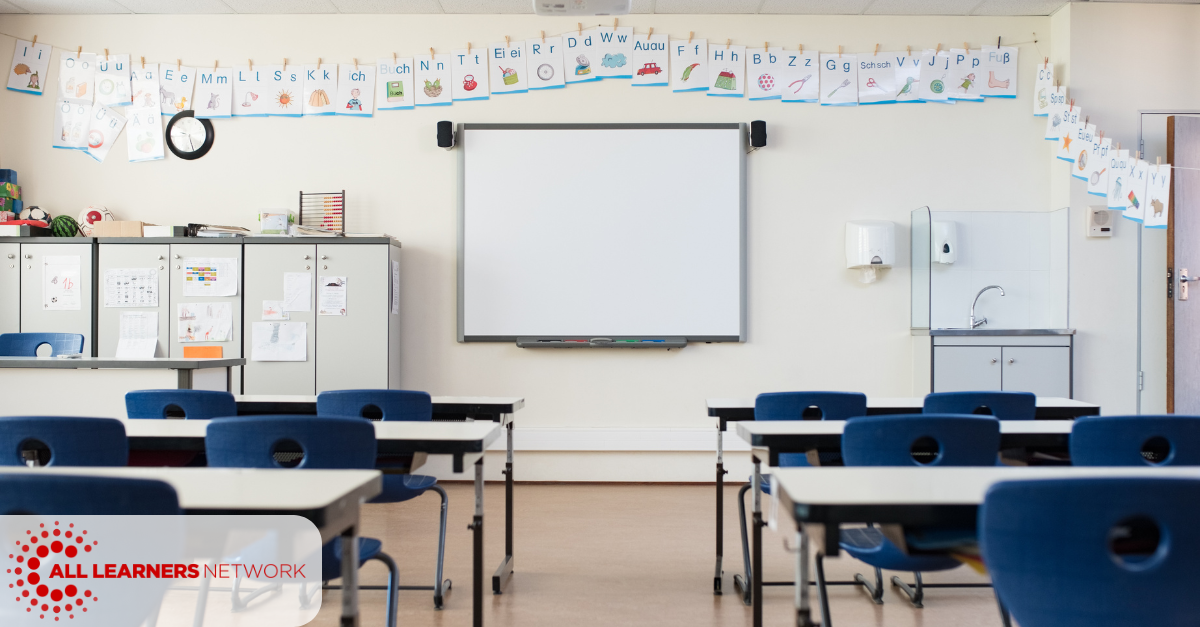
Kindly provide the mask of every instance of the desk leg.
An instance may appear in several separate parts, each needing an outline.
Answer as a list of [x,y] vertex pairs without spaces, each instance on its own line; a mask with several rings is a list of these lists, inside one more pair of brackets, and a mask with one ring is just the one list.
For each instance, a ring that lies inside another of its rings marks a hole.
[[796,623],[797,627],[813,627],[811,616],[811,609],[809,585],[809,539],[801,524],[797,522],[798,526],[796,537],[795,593]]
[[723,476],[725,472],[723,466],[723,434],[718,420],[717,438],[716,485],[716,557],[713,586],[715,595],[722,595],[722,580],[723,572],[722,568],[723,554]]
[[753,469],[753,474],[752,557],[752,603],[753,627],[762,627],[762,552],[761,547],[763,522],[762,521],[761,496],[761,462],[757,457],[752,455]]
[[492,579],[493,594],[501,594],[514,570],[513,547],[513,436],[513,423],[509,421],[506,431],[507,447],[507,455],[504,473],[506,478],[505,483],[505,497],[506,501],[505,522],[505,558],[495,572]]
[[474,533],[473,564],[473,627],[483,627],[483,551],[484,547],[483,538],[483,506],[484,492],[483,469],[483,456],[475,464],[475,511],[473,521],[470,527]]
[[354,525],[342,533],[340,540],[342,544],[341,562],[342,570],[342,606],[341,627],[355,627],[359,626],[358,607],[358,576],[359,564],[358,521]]

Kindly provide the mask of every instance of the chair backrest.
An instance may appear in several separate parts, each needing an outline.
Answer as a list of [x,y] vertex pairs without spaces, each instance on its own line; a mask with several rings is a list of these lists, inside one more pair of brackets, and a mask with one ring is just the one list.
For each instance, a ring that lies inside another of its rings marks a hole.
[[122,421],[109,418],[34,416],[0,417],[0,466],[27,466],[23,449],[36,460],[35,466],[127,466],[129,455],[127,438]]
[[867,402],[866,394],[846,392],[804,392],[784,392],[759,394],[755,401],[755,420],[800,420],[805,419],[842,420],[865,415]]
[[1070,455],[1073,465],[1087,466],[1200,465],[1200,416],[1170,415],[1132,415],[1128,416],[1091,416],[1078,418],[1073,424],[1070,439]]
[[976,392],[950,392],[929,394],[925,398],[922,412],[933,414],[972,414],[991,415],[1001,420],[1033,420],[1036,416],[1036,395],[1025,392],[980,391]]
[[237,416],[237,408],[234,396],[228,392],[204,390],[170,389],[160,390],[139,390],[128,392],[125,397],[128,419],[157,419],[181,417],[188,419],[210,419],[218,417]]
[[318,394],[316,407],[318,416],[348,416],[391,421],[432,421],[432,403],[429,393],[417,391],[374,389],[361,389],[359,390],[346,390],[326,391]]
[[209,423],[206,433],[206,453],[209,467],[265,468],[374,469],[377,450],[374,427],[370,422],[354,417],[322,417],[307,415],[269,415],[226,418]]
[[83,352],[84,338],[83,334],[61,333],[6,333],[0,335],[0,356],[13,357],[36,357],[38,347],[47,343],[51,348],[51,356],[63,354],[78,354]]
[[995,417],[960,414],[898,414],[860,417],[847,422],[842,434],[842,454],[846,466],[989,466],[997,464],[1000,442],[1000,423]]
[[1196,569],[1195,556],[1200,555],[1200,535],[1193,530],[1200,513],[1200,480],[1169,478],[1082,478],[1078,479],[1010,481],[996,483],[988,491],[978,515],[979,543],[997,595],[1022,627],[1153,625],[1157,627],[1194,626],[1200,613],[1200,596],[1195,595]]
[[173,515],[181,513],[176,491],[168,484],[160,480],[82,476],[47,475],[34,472],[22,472],[3,475],[0,479],[0,515],[25,514],[50,515]]

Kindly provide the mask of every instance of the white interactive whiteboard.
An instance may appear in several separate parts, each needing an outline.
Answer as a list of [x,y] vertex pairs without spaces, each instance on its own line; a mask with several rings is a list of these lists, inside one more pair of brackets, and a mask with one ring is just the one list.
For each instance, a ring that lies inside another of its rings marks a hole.
[[745,130],[742,124],[600,124],[510,125],[469,124],[458,126],[459,180],[458,341],[513,341],[519,337],[682,337],[692,341],[745,341]]

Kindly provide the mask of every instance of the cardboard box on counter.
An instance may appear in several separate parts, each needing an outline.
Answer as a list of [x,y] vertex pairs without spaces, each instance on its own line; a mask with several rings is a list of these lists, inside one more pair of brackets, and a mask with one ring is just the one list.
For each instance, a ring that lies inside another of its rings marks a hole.
[[92,224],[92,237],[143,237],[143,228],[146,226],[155,226],[155,225],[138,221],[99,221]]

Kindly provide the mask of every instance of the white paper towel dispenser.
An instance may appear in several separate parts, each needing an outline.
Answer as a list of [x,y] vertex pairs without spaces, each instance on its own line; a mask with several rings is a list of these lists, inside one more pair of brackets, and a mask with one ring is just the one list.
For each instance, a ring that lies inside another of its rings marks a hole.
[[893,222],[876,220],[848,221],[846,227],[846,250],[847,268],[861,270],[860,282],[873,283],[877,278],[876,269],[891,267],[895,260],[895,226]]
[[948,221],[933,221],[931,229],[931,261],[935,263],[952,264],[957,260],[957,245],[958,241],[956,223]]

